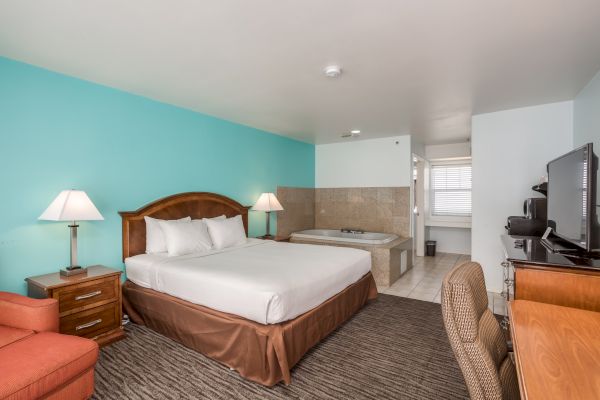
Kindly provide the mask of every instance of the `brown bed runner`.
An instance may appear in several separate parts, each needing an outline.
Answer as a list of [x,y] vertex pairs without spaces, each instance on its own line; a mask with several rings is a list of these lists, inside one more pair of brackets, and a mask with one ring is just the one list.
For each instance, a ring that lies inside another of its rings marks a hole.
[[362,308],[368,301],[377,297],[377,288],[370,272],[357,282],[315,308],[291,320],[279,324],[265,325],[237,316],[194,304],[160,292],[138,286],[127,280],[123,286],[123,299],[125,311],[135,323],[142,324],[236,370],[243,377],[270,387],[283,380],[287,385],[291,381],[290,370],[302,357],[306,352]]

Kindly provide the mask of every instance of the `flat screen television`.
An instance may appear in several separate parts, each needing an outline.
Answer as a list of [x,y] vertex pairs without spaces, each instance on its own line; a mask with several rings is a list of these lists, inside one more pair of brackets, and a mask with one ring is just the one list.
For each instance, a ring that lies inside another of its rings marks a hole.
[[548,181],[547,208],[548,226],[552,228],[553,234],[579,249],[588,252],[597,250],[600,237],[596,208],[596,181],[597,159],[593,152],[593,144],[589,143],[547,163]]

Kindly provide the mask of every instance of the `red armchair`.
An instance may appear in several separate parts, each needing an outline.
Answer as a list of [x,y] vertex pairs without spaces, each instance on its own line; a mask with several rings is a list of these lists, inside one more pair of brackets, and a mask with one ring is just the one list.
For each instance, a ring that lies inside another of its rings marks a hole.
[[0,399],[22,400],[29,399],[88,399],[94,392],[94,370],[98,355],[98,345],[94,341],[74,336],[58,334],[59,315],[58,302],[54,299],[37,300],[11,293],[0,292]]

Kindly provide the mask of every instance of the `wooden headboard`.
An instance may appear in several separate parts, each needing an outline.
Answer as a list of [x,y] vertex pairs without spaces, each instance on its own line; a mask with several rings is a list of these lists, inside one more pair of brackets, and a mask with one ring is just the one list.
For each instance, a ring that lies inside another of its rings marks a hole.
[[229,218],[238,215],[242,216],[246,234],[248,233],[248,207],[244,206],[232,199],[218,194],[205,192],[190,192],[169,196],[155,201],[144,206],[136,211],[125,211],[119,212],[122,218],[122,243],[123,259],[145,253],[146,245],[146,229],[144,217],[148,216],[160,219],[179,219],[189,216],[193,219],[208,218],[224,215]]

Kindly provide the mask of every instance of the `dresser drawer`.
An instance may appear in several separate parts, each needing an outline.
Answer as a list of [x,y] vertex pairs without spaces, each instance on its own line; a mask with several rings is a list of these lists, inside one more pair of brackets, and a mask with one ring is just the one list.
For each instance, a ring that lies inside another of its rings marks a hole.
[[69,286],[55,290],[54,297],[58,299],[59,303],[59,311],[62,316],[74,312],[91,308],[114,301],[118,299],[119,282],[118,277],[110,277],[108,278],[100,279]]
[[592,311],[600,312],[600,275],[583,274],[575,270],[559,270],[527,268],[515,264],[515,300],[527,300]]
[[74,335],[90,338],[92,338],[110,330],[120,327],[120,311],[118,302],[108,304],[76,313],[60,318],[60,333]]

